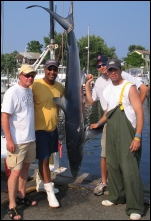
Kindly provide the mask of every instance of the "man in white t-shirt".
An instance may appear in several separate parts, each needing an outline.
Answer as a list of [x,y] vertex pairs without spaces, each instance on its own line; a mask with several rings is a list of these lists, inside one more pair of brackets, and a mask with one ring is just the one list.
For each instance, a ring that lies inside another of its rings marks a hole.
[[90,129],[99,127],[99,124],[103,124],[107,121],[106,134],[106,159],[108,171],[108,181],[109,193],[108,200],[103,200],[102,205],[106,206],[110,206],[120,204],[126,204],[126,213],[130,218],[132,220],[139,220],[144,213],[144,199],[143,188],[141,179],[139,171],[139,164],[141,156],[141,136],[143,128],[144,120],[144,116],[143,107],[140,99],[139,94],[134,84],[122,78],[121,63],[116,59],[110,59],[106,65],[107,69],[107,73],[112,82],[105,88],[103,92],[103,96],[107,104],[107,108],[102,118],[97,123],[90,125]]
[[36,73],[34,69],[28,64],[24,64],[20,69],[19,74],[19,82],[10,88],[5,92],[1,110],[2,114],[2,126],[6,140],[7,156],[6,162],[8,166],[11,170],[11,173],[8,179],[8,189],[9,201],[8,214],[11,219],[18,220],[22,219],[21,215],[18,213],[16,204],[20,204],[28,206],[37,206],[37,202],[32,200],[25,195],[26,185],[28,177],[28,170],[31,163],[35,162],[36,158],[35,128],[34,127],[34,106],[32,90],[28,87],[33,83]]
[[[103,91],[111,82],[108,75],[107,74],[106,64],[108,60],[108,57],[104,55],[98,55],[96,62],[96,66],[98,71],[101,75],[95,82],[92,93],[91,92],[90,87],[90,83],[94,80],[94,76],[91,74],[87,75],[88,82],[87,80],[86,85],[86,94],[87,100],[89,105],[93,105],[96,101],[100,101],[101,106],[103,110],[101,115],[103,115],[103,112],[106,110],[107,106],[106,102],[103,96]],[[94,190],[94,194],[99,196],[99,195],[103,194],[103,193],[107,186],[107,175],[106,156],[106,125],[105,123],[104,127],[101,140],[101,145],[102,149],[100,161],[101,178],[101,182],[99,183],[98,184]],[[127,80],[135,84],[140,93],[140,98],[142,103],[143,103],[149,90],[147,86],[137,79],[131,75],[123,71],[122,70],[122,75],[123,79]]]

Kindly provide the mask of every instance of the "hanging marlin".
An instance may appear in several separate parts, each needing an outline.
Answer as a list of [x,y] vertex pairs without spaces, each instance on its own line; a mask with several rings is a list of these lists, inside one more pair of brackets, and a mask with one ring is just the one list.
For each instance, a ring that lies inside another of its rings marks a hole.
[[82,104],[81,85],[82,79],[80,66],[79,51],[77,43],[73,29],[73,17],[72,13],[66,18],[64,18],[47,8],[37,5],[33,5],[26,8],[26,9],[34,7],[40,7],[44,9],[53,16],[54,19],[65,29],[68,34],[67,57],[67,69],[66,76],[65,91],[65,95],[61,98],[54,98],[54,102],[64,111],[65,117],[65,125],[66,141],[67,153],[70,169],[73,177],[77,177],[81,165],[84,154],[84,142],[89,139],[92,138],[102,132],[103,126],[97,130],[96,129],[90,130],[88,127],[85,132],[84,125],[84,120],[82,110]]

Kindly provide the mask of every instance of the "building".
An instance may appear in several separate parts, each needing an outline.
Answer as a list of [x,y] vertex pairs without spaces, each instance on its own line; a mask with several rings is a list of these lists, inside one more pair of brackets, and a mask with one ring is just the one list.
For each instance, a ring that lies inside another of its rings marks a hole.
[[146,50],[136,50],[132,51],[135,52],[141,55],[142,57],[145,61],[145,65],[144,69],[147,71],[151,70],[150,69],[150,51]]
[[27,63],[31,65],[34,64],[37,59],[39,59],[40,55],[40,53],[34,52],[20,52],[19,54],[18,52],[18,56],[17,54],[15,58],[17,62],[20,66],[24,63]]

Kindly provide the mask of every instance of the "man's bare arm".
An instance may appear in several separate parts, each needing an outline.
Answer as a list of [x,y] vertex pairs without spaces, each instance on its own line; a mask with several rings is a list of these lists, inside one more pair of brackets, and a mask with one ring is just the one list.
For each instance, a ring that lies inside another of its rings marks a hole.
[[6,138],[6,144],[7,150],[11,151],[9,152],[14,152],[15,149],[15,145],[11,135],[9,121],[10,114],[6,113],[3,112],[1,116],[2,127],[4,132],[4,134]]
[[107,110],[106,110],[103,115],[98,122],[90,125],[90,129],[94,129],[99,127],[101,124],[105,124],[107,121],[107,117],[106,116]]
[[139,94],[142,104],[143,104],[149,90],[149,89],[145,84],[141,84],[141,86],[139,88],[140,94]]
[[86,97],[89,105],[92,106],[94,104],[94,100],[92,98],[92,94],[90,86],[90,83],[93,81],[94,77],[93,75],[89,74],[85,77],[88,79],[85,85],[86,93]]
[[[143,129],[144,121],[144,113],[142,104],[137,90],[135,86],[131,86],[129,93],[129,98],[136,115],[136,134],[140,134],[141,135]],[[131,152],[137,151],[140,147],[141,143],[138,138],[134,138],[130,146]]]

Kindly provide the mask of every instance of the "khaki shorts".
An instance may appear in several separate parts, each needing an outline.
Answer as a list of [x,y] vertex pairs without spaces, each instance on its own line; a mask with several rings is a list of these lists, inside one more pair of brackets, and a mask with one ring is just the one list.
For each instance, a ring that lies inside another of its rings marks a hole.
[[107,122],[104,126],[101,140],[101,148],[102,146],[101,157],[102,157],[106,158],[106,130]]
[[23,163],[31,163],[35,162],[36,158],[36,143],[34,142],[29,142],[31,143],[20,144],[16,144],[15,147],[15,152],[11,153],[12,152],[7,151],[7,156],[6,160],[8,167],[14,170],[21,170],[23,166]]

